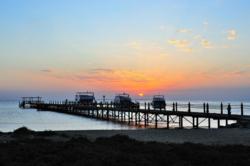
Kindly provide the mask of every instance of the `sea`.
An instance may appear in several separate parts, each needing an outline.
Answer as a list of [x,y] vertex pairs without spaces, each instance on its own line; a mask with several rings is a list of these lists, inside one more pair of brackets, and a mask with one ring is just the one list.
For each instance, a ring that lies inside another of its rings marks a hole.
[[[24,126],[32,130],[38,131],[51,130],[130,130],[137,129],[137,127],[132,125],[123,124],[100,120],[83,117],[48,111],[38,111],[35,109],[20,109],[18,105],[18,101],[0,101],[0,132],[10,132],[16,129]],[[201,112],[203,111],[203,102],[197,101],[191,102],[192,111]],[[220,113],[220,102],[205,102],[210,104],[210,112]],[[231,102],[232,108],[232,114],[240,114],[240,106],[241,102],[235,101]],[[182,101],[178,101],[178,110],[186,110],[188,102]],[[244,114],[250,115],[250,103],[244,103]],[[191,127],[191,119],[184,119],[184,124],[187,128]],[[172,109],[172,102],[167,102],[167,109],[170,110]],[[140,107],[143,108],[145,104],[144,103],[150,101],[140,101]],[[212,120],[212,127],[216,129],[217,122]],[[225,102],[224,106],[226,111],[227,104],[229,102]],[[202,127],[202,123],[205,123],[206,119],[204,119],[204,122],[200,122]],[[175,126],[173,123],[173,129]],[[228,123],[233,123],[232,121]],[[221,124],[223,125],[223,121]]]

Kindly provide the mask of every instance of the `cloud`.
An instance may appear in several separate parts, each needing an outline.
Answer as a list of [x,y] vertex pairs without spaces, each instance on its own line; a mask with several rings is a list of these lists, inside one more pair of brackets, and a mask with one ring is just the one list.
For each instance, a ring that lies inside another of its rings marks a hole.
[[202,37],[202,35],[196,35],[192,37],[194,38],[192,39],[200,40]]
[[107,73],[111,73],[115,71],[113,69],[103,68],[97,68],[89,70],[89,72],[96,73],[103,72]]
[[89,70],[84,72],[80,74],[75,75],[75,79],[85,81],[93,82],[108,83],[108,84],[113,83],[119,83],[123,82],[124,83],[128,82],[133,83],[147,83],[151,81],[151,79],[146,76],[143,72],[141,72],[130,70],[123,70],[105,69],[97,70],[93,69],[97,72],[93,72],[93,70]]
[[39,71],[46,73],[51,73],[53,71],[50,69],[42,69]]
[[205,48],[212,48],[213,47],[210,41],[206,40],[207,39],[202,39],[201,41],[201,45]]
[[180,48],[189,46],[189,42],[186,40],[179,40],[171,39],[173,40],[168,40],[168,43],[175,46],[176,47]]
[[250,65],[246,65],[244,66],[240,66],[236,68],[238,69],[236,69],[229,74],[237,76],[249,75],[250,73]]
[[135,49],[139,49],[143,46],[142,45],[141,43],[136,41],[131,41],[133,42],[128,43],[128,46],[131,48]]
[[207,21],[203,21],[202,25],[203,23],[203,31],[206,32],[207,32],[209,23]]
[[162,44],[157,42],[139,41],[132,41],[125,45],[130,49],[131,49],[132,53],[138,57],[139,56],[147,57],[147,59],[153,58],[155,61],[158,56],[158,58],[167,57],[168,55],[167,50],[161,45]]
[[186,47],[188,48],[183,48],[182,51],[187,52],[193,52],[193,48]]
[[205,26],[207,26],[209,23],[206,21],[204,21],[203,24]]
[[231,29],[233,30],[228,30],[227,33],[227,39],[230,40],[235,40],[237,38],[237,34],[236,30],[235,30]]
[[158,28],[161,28],[159,29],[163,31],[166,30],[166,26],[162,25]]
[[213,70],[204,71],[199,73],[200,75],[200,76],[204,77],[209,78],[211,79],[212,77],[215,78],[215,77],[218,78],[218,75],[223,78],[229,78],[238,77],[245,78],[249,78],[250,74],[250,66],[246,66],[248,65],[244,66],[234,66],[234,68],[229,69],[215,68],[211,69]]
[[190,49],[190,42],[187,40],[181,40],[171,39],[173,40],[168,40],[168,43],[171,45],[175,46],[175,47],[180,49],[182,51],[188,52],[192,52],[193,51],[191,47]]
[[230,46],[228,45],[222,45],[221,48],[226,49],[230,48]]
[[193,32],[189,29],[180,29],[176,32],[183,33],[188,33]]

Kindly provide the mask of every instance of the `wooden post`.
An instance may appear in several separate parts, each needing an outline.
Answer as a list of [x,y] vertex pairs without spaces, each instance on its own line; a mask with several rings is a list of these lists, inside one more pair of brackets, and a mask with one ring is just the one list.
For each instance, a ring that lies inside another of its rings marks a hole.
[[228,125],[228,119],[225,119],[226,125],[227,127]]
[[178,111],[178,106],[177,101],[175,107],[176,105],[176,109],[174,110]]
[[124,112],[120,111],[121,115],[120,113],[120,118],[123,123],[124,119],[123,113]]
[[220,128],[220,119],[218,119],[218,128]]
[[173,111],[175,111],[175,103],[173,103]]
[[183,116],[181,116],[181,128],[185,127],[183,125]]
[[211,120],[212,119],[208,118],[208,127],[210,130],[211,126]]
[[155,128],[159,127],[158,126],[158,123],[157,114],[155,114]]
[[128,112],[128,124],[130,124],[130,112]]
[[126,120],[126,112],[123,111],[124,119],[125,122]]
[[209,104],[207,102],[206,109],[206,113],[209,113]]
[[167,115],[167,129],[169,129],[169,115]]
[[144,127],[148,126],[147,125],[146,120],[146,113],[144,113]]
[[93,105],[91,105],[92,117],[93,119],[94,115],[94,109]]
[[242,111],[244,111],[243,107],[243,103],[241,103],[241,116],[245,115],[244,114],[244,112]]
[[101,104],[101,115],[102,113],[101,117],[103,120],[103,110],[104,112],[103,108],[103,104]]
[[107,111],[106,112],[107,116],[107,120],[109,120],[109,104],[107,103],[106,107]]
[[196,127],[199,128],[199,119],[200,118],[196,117]]
[[90,116],[90,111],[88,107],[87,110],[88,108],[87,112],[88,110],[88,116]]
[[188,111],[190,114],[191,110],[191,105],[189,101],[188,106]]
[[221,110],[221,114],[223,114],[223,103],[221,101],[221,106],[220,104]]
[[206,105],[207,104],[203,103],[203,111],[205,114],[206,110]]
[[138,112],[138,116],[139,124],[141,121],[141,116],[140,112]]
[[179,116],[179,128],[181,128],[181,116]]
[[193,128],[195,128],[195,117],[192,117],[193,124],[192,122],[193,125]]
[[120,111],[120,117],[121,123],[123,120],[123,113],[124,112]]
[[228,115],[231,115],[231,105],[229,103],[227,108],[228,112]]
[[137,125],[137,111],[135,114],[135,125]]
[[179,116],[179,128],[183,128],[183,117],[181,116]]
[[147,119],[146,117],[147,121],[147,126],[149,122],[149,117],[147,112],[146,116],[147,114]]

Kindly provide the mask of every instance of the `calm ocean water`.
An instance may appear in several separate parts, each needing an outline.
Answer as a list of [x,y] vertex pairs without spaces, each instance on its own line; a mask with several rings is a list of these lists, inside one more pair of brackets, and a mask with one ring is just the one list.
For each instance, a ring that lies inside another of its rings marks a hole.
[[[105,130],[110,129],[135,129],[135,127],[124,124],[119,124],[111,122],[103,121],[65,114],[58,113],[47,111],[39,111],[32,109],[20,109],[18,106],[18,102],[14,101],[0,101],[0,131],[7,132],[12,131],[20,127],[25,126],[33,130],[39,131],[48,130],[90,130],[101,129]],[[240,108],[239,106],[240,102],[229,102],[232,103],[232,114],[240,114]],[[210,112],[215,112],[219,113],[220,111],[218,109],[220,103],[216,102],[209,102],[211,105]],[[194,108],[197,106],[202,106],[202,102],[191,102],[195,107],[191,110],[199,112],[203,110],[199,108]],[[186,102],[181,101],[178,107],[178,110],[186,110]],[[250,103],[245,103],[245,114],[250,115]],[[190,126],[190,123],[187,121],[191,121],[191,117],[190,119],[187,118],[183,125]],[[212,127],[216,127],[217,123],[216,121],[212,121]],[[167,109],[171,109],[171,102],[168,102]],[[141,106],[143,109],[145,101],[141,101]],[[221,124],[223,125],[223,121]]]
[[90,119],[88,118],[69,115],[58,113],[47,111],[39,111],[32,109],[20,109],[18,106],[18,102],[6,102],[0,101],[0,131],[5,132],[9,132],[21,127],[25,126],[33,130],[39,131],[48,130],[87,130],[104,129],[102,130],[111,129],[131,129],[133,128],[126,125],[123,125],[105,121]]

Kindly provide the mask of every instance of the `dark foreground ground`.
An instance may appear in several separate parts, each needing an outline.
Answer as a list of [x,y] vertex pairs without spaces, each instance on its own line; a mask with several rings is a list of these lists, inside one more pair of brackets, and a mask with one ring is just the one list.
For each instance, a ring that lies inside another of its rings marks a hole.
[[[53,132],[35,132],[24,129],[19,129],[14,132],[7,135],[14,139],[0,143],[0,166],[65,166],[71,165],[74,166],[97,166],[101,165],[108,166],[141,166],[168,165],[181,166],[185,165],[196,166],[210,165],[227,166],[250,165],[250,146],[232,145],[222,146],[185,143],[181,144],[166,143],[148,142],[142,142],[131,139],[126,136],[120,135],[113,136],[109,138],[98,138],[95,140],[90,141],[89,139],[82,137],[68,138],[64,135],[59,136]],[[49,139],[53,137],[58,137],[57,140]],[[60,141],[59,137],[65,138]]]

